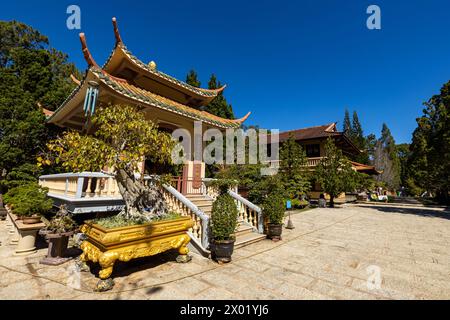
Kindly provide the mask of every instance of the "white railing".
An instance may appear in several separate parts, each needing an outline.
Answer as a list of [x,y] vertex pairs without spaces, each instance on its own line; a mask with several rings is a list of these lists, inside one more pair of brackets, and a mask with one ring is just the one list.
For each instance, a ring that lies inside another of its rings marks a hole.
[[219,194],[217,187],[210,185],[210,182],[214,181],[217,179],[207,178],[203,178],[202,182],[203,188],[202,187],[203,193],[203,195],[209,198],[214,201],[217,197]]
[[[311,158],[307,158],[307,162],[305,166],[308,167],[316,167],[320,162],[323,158],[324,157],[309,157]],[[266,162],[268,163],[270,167],[275,168],[279,168],[280,166],[281,160],[270,160]]]
[[308,158],[307,161],[307,166],[312,167],[314,167],[318,165],[323,158],[324,157],[315,157],[313,158]]
[[[228,192],[235,200],[239,215],[238,219],[243,221],[247,224],[252,226],[258,233],[264,233],[264,225],[262,209],[256,205],[241,196],[237,192],[237,186],[233,189],[228,191]],[[218,197],[218,191],[216,187],[210,186],[208,182],[214,181],[215,179],[204,178],[206,179],[203,179],[205,187],[204,186],[205,195],[214,200]]]
[[184,216],[190,216],[194,223],[194,226],[188,231],[192,239],[205,250],[208,250],[209,246],[209,217],[204,213],[200,210],[189,200],[174,188],[168,185],[164,185],[164,196],[167,204],[170,210],[177,212]]
[[98,198],[102,197],[117,198],[121,197],[117,183],[114,176],[98,172],[84,172],[80,173],[69,173],[40,176],[39,181],[40,185],[49,189],[49,195],[63,196],[67,198],[79,199],[84,198]]
[[235,199],[238,210],[240,220],[241,219],[246,223],[252,226],[257,232],[262,234],[264,231],[264,225],[262,209],[241,196],[235,192],[230,190],[228,193]]

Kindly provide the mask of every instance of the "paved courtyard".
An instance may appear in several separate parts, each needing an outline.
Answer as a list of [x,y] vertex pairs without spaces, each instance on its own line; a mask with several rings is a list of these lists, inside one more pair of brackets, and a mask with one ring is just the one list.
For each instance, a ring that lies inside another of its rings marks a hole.
[[430,209],[387,205],[371,206],[348,205],[338,209],[316,209],[292,215],[292,219],[296,229],[283,231],[283,241],[277,242],[266,240],[237,250],[233,256],[233,262],[227,265],[220,265],[193,253],[193,260],[187,264],[177,264],[171,253],[118,265],[114,274],[116,285],[114,289],[106,293],[95,293],[92,289],[98,280],[93,273],[76,273],[73,261],[57,267],[43,266],[38,263],[46,253],[45,247],[29,257],[13,257],[13,248],[9,246],[5,222],[0,223],[0,299],[245,299],[450,299],[450,214],[442,209]]

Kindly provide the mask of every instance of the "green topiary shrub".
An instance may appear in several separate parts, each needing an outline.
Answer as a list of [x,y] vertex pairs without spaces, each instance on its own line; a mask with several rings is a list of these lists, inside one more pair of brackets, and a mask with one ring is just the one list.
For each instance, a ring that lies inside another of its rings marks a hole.
[[213,204],[210,223],[212,238],[217,241],[226,240],[231,240],[233,237],[236,230],[238,213],[237,207],[235,202],[232,196],[225,192],[222,192],[216,199]]
[[4,199],[5,203],[9,204],[12,208],[13,213],[19,216],[28,217],[35,215],[39,215],[47,212],[52,209],[53,204],[52,200],[47,198],[48,189],[40,187],[37,183],[28,183],[11,189],[5,194]]
[[269,219],[269,223],[276,224],[282,224],[284,218],[285,210],[285,201],[283,195],[276,193],[270,193],[263,201],[262,207],[264,215]]

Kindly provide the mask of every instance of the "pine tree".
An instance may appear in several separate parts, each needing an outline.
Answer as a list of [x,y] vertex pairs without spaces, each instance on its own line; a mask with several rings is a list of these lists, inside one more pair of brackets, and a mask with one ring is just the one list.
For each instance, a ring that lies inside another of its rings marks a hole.
[[364,135],[364,133],[356,111],[353,112],[353,117],[351,122],[349,112],[346,108],[344,119],[343,130],[344,133],[350,140],[362,153],[358,155],[351,158],[353,160],[360,163],[367,164],[369,163],[369,154],[368,147],[367,143],[368,143],[367,139]]
[[400,166],[400,180],[401,186],[405,186],[407,182],[407,167],[408,169],[407,163],[410,153],[410,145],[406,143],[396,145]]
[[413,134],[412,143],[410,147],[411,154],[408,160],[408,186],[410,190],[414,188],[416,189],[414,193],[426,191],[430,192],[436,195],[439,201],[443,203],[450,203],[450,198],[449,194],[450,188],[450,89],[450,80],[441,89],[440,94],[433,96],[429,101],[424,104],[426,108],[423,111],[423,115],[416,120],[418,125]]
[[349,138],[353,138],[351,137],[352,133],[352,126],[350,121],[350,117],[348,109],[346,109],[345,112],[344,120],[343,125],[343,133],[347,135]]
[[186,83],[195,87],[199,88],[201,87],[201,83],[198,78],[198,76],[195,70],[190,70],[186,77]]
[[351,164],[347,158],[343,155],[342,150],[336,147],[333,140],[329,137],[327,140],[325,147],[325,157],[320,162],[315,171],[315,179],[321,186],[322,190],[330,196],[330,207],[334,207],[334,199],[344,192],[348,192],[352,191],[356,188],[357,172],[353,171]]
[[[228,119],[234,119],[234,113],[231,105],[227,103],[227,99],[223,96],[223,92],[220,92],[217,96],[205,109],[205,111],[220,117]],[[223,85],[219,82],[214,74],[212,74],[208,84],[208,88],[213,90],[214,89],[218,89]]]
[[365,136],[356,111],[353,112],[352,127],[352,138],[351,136],[352,141],[357,147],[360,151],[361,149],[361,154],[356,157],[355,160],[360,163],[367,164],[368,164],[369,160],[369,154],[367,148],[367,140]]
[[284,186],[287,193],[291,199],[297,199],[302,195],[306,194],[310,189],[310,183],[308,177],[308,172],[305,170],[307,162],[306,152],[303,149],[295,140],[293,135],[291,134],[288,139],[288,140],[283,143],[280,150],[280,170]]

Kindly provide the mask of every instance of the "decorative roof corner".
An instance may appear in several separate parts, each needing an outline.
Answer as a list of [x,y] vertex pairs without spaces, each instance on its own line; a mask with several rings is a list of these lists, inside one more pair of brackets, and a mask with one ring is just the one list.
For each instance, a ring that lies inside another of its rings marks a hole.
[[46,119],[50,118],[54,113],[54,112],[43,107],[41,103],[39,102],[37,102],[37,106],[41,109],[42,113],[45,115]]
[[92,66],[99,67],[98,65],[93,58],[88,48],[85,35],[84,33],[80,33],[79,35],[81,44],[82,46],[82,50],[84,57],[86,61],[90,67]]
[[248,112],[245,116],[239,119],[233,120],[236,124],[237,123],[242,124],[244,122],[248,119],[251,114],[251,112]]
[[72,73],[70,76],[70,78],[75,84],[79,86],[81,83],[81,81],[76,78]]
[[325,130],[327,132],[337,132],[337,122],[334,122],[330,124]]
[[123,44],[123,42],[119,31],[116,17],[113,17],[112,19],[113,29],[114,27],[114,32],[116,40],[116,47],[119,44]]

